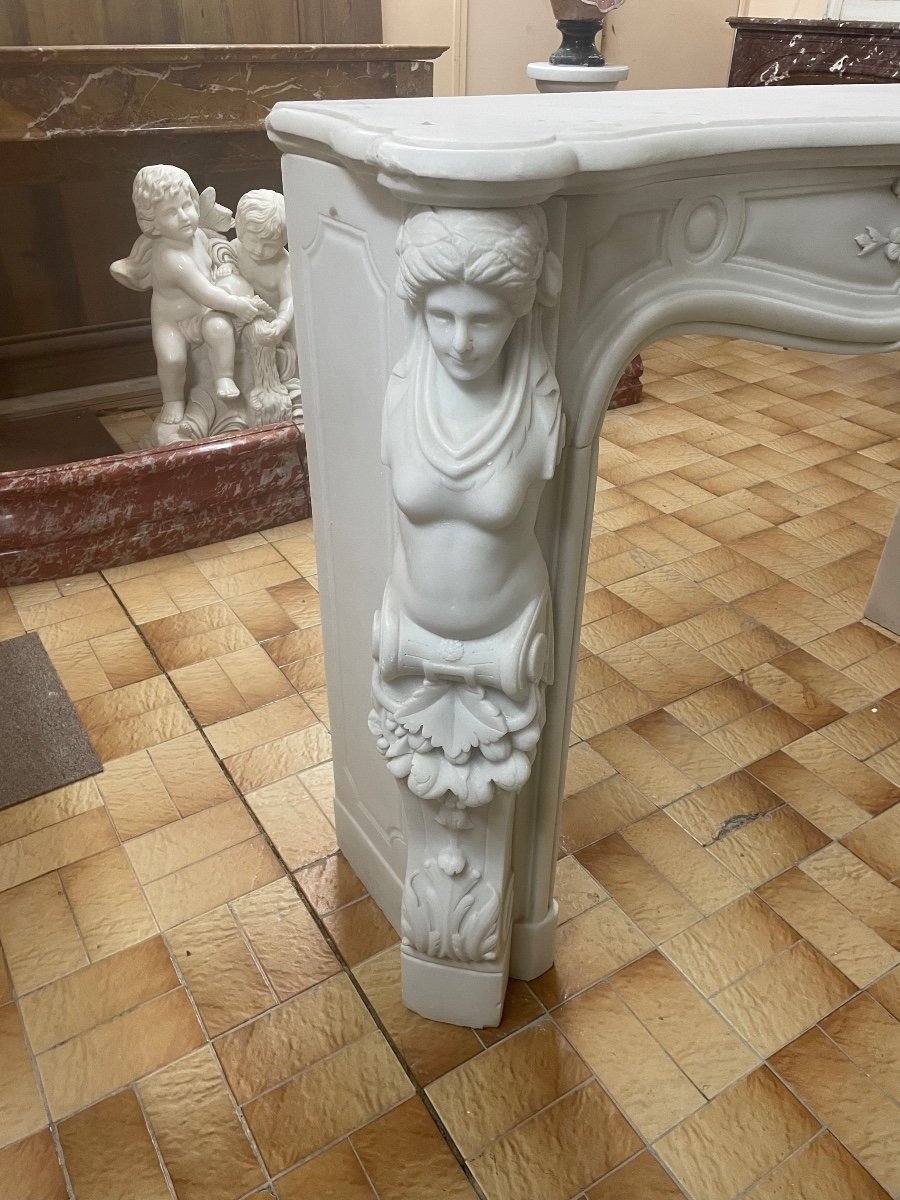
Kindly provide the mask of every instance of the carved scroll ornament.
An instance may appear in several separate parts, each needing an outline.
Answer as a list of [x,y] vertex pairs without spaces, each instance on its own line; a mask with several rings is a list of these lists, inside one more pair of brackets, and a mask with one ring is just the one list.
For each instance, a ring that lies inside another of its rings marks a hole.
[[560,265],[547,247],[546,222],[539,207],[511,210],[414,210],[398,238],[399,290],[415,311],[408,352],[392,374],[384,407],[382,457],[391,474],[396,523],[394,562],[374,628],[373,706],[368,723],[389,770],[422,805],[427,844],[438,852],[408,863],[403,916],[404,943],[431,957],[487,962],[500,956],[509,921],[511,887],[501,894],[489,879],[485,809],[500,796],[513,796],[528,779],[545,717],[544,692],[552,665],[552,623],[547,571],[534,530],[540,495],[560,459],[564,427],[556,379],[544,348],[540,308],[556,302]]

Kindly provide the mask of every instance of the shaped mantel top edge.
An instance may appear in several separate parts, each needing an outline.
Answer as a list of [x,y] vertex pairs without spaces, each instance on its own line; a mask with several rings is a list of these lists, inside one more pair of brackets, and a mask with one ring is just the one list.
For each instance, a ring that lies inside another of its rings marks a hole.
[[698,89],[565,94],[278,103],[266,119],[269,136],[283,152],[342,159],[377,169],[381,182],[396,192],[414,197],[417,180],[446,184],[445,204],[466,203],[456,196],[452,183],[498,187],[497,203],[517,189],[523,200],[553,194],[583,175],[670,166],[727,154],[788,152],[822,150],[824,162],[838,152],[858,150],[879,152],[881,162],[900,166],[900,88],[894,84],[865,86],[844,85],[759,89]]

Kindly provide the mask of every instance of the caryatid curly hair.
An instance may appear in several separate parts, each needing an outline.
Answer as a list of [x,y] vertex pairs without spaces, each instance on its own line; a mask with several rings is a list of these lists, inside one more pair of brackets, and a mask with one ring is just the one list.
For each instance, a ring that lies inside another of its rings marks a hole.
[[138,223],[143,233],[151,235],[155,232],[156,210],[161,203],[187,193],[199,210],[200,202],[199,194],[188,173],[179,167],[165,164],[156,164],[143,167],[137,174],[133,184],[132,197]]
[[417,306],[432,288],[450,283],[466,283],[501,294],[517,317],[525,316],[536,302],[547,305],[554,304],[560,291],[561,267],[555,255],[547,247],[548,235],[545,215],[541,208],[536,205],[513,209],[439,209],[424,207],[415,208],[399,230],[396,247],[399,259],[397,293]]

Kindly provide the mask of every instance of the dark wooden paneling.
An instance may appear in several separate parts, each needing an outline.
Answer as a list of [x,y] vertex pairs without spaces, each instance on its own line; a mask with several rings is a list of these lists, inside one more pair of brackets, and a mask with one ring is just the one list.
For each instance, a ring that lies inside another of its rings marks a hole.
[[151,342],[149,320],[145,320],[134,326],[116,326],[108,330],[96,331],[76,328],[54,337],[29,339],[0,344],[0,398],[27,396],[84,386],[153,376],[157,369]]
[[301,42],[338,44],[359,43],[381,43],[383,35],[382,24],[381,0],[296,0],[299,22],[300,38]]
[[0,301],[0,339],[26,335],[36,328],[62,329],[82,324],[77,279],[72,261],[69,231],[63,214],[59,190],[52,185],[41,184],[27,189],[13,185],[0,187],[0,200],[5,236],[0,239],[0,263],[4,286]]
[[0,45],[26,45],[30,43],[27,15],[22,4],[18,3],[14,0],[5,0],[0,5]]
[[[127,255],[139,231],[129,202],[131,181],[128,177],[118,185],[108,177],[107,178],[68,179],[59,186],[59,193],[64,229],[67,235],[64,251],[72,268],[79,300],[80,315],[77,325],[92,326],[146,318],[148,311],[148,295],[130,291],[115,283],[109,272],[110,262]],[[35,313],[29,321],[28,333],[59,329],[66,326],[48,324]]]
[[380,0],[326,0],[324,8],[325,24],[325,38],[326,42],[351,43],[382,42],[382,21]]
[[300,32],[299,36],[302,43],[319,44],[326,43],[325,0],[296,0]]
[[24,9],[27,33],[27,45],[76,44],[94,38],[105,40],[104,8],[102,0],[4,0],[4,7]]
[[[150,3],[140,0],[103,0],[103,23],[100,31],[103,36],[101,44],[118,44],[125,45],[142,42],[166,44],[183,41],[181,18],[179,11],[179,0],[154,0]],[[77,11],[81,0],[66,0]],[[81,44],[89,44],[82,39]]]
[[295,43],[301,41],[296,0],[179,0],[181,31],[177,41],[187,43],[211,44],[216,43]]
[[0,45],[77,45],[210,43],[379,43],[382,37],[381,0],[142,0],[0,0]]

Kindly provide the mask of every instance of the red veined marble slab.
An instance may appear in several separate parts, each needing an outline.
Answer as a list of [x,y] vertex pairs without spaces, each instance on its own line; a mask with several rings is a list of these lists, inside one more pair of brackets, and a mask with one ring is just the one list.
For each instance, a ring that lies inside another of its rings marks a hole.
[[288,422],[238,434],[62,465],[0,473],[0,584],[5,586],[80,574],[179,551],[310,516],[305,438],[297,426]]

